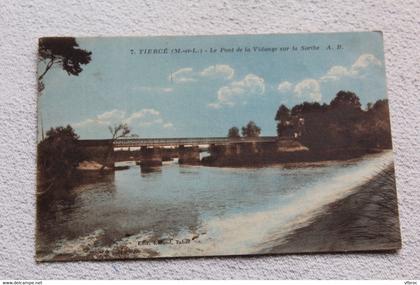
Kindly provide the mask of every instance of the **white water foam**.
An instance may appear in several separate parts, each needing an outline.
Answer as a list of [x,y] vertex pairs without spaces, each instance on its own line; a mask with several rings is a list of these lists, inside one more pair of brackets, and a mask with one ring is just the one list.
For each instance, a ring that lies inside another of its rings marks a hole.
[[295,229],[305,226],[321,211],[323,207],[335,201],[341,200],[351,194],[361,185],[386,168],[393,160],[393,152],[389,151],[360,162],[345,169],[342,173],[331,179],[299,191],[288,204],[275,209],[253,213],[241,214],[222,219],[216,218],[207,222],[206,226],[207,230],[206,234],[187,245],[162,246],[158,248],[161,256],[173,256],[222,255],[234,255],[258,253],[278,244],[289,233]]

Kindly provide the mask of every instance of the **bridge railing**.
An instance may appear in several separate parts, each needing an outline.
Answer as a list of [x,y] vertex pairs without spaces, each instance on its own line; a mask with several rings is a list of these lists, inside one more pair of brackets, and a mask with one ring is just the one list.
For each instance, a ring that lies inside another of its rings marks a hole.
[[224,137],[208,137],[186,138],[141,138],[119,139],[113,142],[115,147],[139,146],[168,146],[191,145],[221,144],[239,143],[262,142],[274,142],[278,140],[278,137],[272,136],[265,136],[267,137],[246,138],[242,138],[232,139]]

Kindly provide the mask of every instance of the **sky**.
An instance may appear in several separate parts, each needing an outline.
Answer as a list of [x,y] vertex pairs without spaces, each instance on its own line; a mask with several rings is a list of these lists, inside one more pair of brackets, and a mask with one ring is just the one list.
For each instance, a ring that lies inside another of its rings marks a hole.
[[[354,91],[359,97],[363,106],[370,102],[386,98],[386,89],[382,34],[375,32],[356,33],[208,36],[156,37],[88,38],[76,38],[80,48],[93,52],[91,63],[82,66],[83,70],[78,76],[68,75],[59,65],[50,69],[43,79],[45,88],[39,98],[39,120],[45,131],[52,127],[71,125],[82,139],[101,139],[110,137],[108,126],[126,122],[134,133],[140,137],[193,137],[226,136],[229,128],[235,126],[240,128],[252,119],[262,130],[261,135],[276,135],[275,113],[281,104],[291,107],[304,101],[312,102],[329,103],[340,90]],[[46,64],[40,61],[37,72],[43,72]],[[148,49],[158,49],[160,53],[143,53]],[[195,53],[181,51],[195,48]]]

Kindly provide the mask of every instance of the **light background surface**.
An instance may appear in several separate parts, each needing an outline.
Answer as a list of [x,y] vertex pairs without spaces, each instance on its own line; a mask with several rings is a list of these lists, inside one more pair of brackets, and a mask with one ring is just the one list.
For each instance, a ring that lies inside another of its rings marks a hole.
[[[405,279],[420,278],[420,244],[418,236],[420,221],[420,199],[419,195],[420,175],[420,74],[419,70],[420,58],[420,2],[416,0],[408,1],[347,1],[222,1],[57,1],[38,0],[34,1],[1,1],[0,6],[0,163],[0,232],[0,279],[51,279],[118,278],[122,279],[143,278],[216,278],[268,278],[272,279],[305,278],[357,278],[371,279],[394,278]],[[403,244],[403,248],[397,253],[326,254],[220,258],[195,258],[106,262],[81,262],[36,264],[34,260],[35,196],[36,86],[36,62],[37,38],[43,36],[123,36],[224,34],[358,31],[379,30],[384,31],[386,68],[390,104]]]

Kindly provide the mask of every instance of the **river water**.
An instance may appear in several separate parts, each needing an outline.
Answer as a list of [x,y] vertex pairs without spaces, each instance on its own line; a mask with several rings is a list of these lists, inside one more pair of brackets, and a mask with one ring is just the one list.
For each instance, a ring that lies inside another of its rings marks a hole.
[[385,152],[349,161],[281,165],[259,168],[226,168],[195,166],[181,166],[175,163],[164,164],[158,172],[141,173],[139,166],[132,165],[129,169],[115,172],[92,182],[82,183],[69,191],[69,197],[54,200],[38,208],[37,239],[37,259],[42,260],[98,258],[99,259],[118,258],[250,254],[265,252],[281,243],[282,238],[295,229],[307,225],[313,218],[322,213],[323,207],[350,194],[361,185],[392,163],[392,152]]

